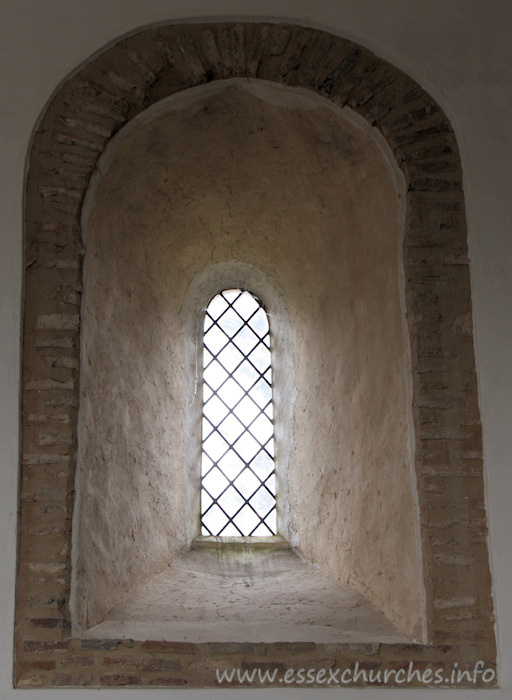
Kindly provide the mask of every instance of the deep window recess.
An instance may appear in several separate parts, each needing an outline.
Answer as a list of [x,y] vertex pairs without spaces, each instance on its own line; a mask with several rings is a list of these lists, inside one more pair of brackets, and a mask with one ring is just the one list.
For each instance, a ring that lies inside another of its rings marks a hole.
[[201,534],[208,536],[268,536],[276,534],[276,505],[270,332],[267,314],[260,301],[250,292],[239,289],[228,289],[218,294],[210,301],[205,314],[203,344],[203,408],[202,429]]

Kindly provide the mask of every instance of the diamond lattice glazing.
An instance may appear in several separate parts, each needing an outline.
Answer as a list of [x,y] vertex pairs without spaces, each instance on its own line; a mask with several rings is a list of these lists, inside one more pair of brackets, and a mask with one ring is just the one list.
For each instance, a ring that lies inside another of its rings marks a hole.
[[201,534],[213,536],[266,536],[276,534],[276,512],[270,335],[267,314],[258,299],[248,291],[233,289],[223,291],[212,299],[206,311],[204,325],[203,368],[203,408],[202,431]]

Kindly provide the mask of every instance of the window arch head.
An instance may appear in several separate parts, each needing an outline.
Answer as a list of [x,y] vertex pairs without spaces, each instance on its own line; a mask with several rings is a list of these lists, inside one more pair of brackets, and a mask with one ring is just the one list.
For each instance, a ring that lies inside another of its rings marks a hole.
[[205,312],[203,332],[203,355],[201,469],[201,534],[208,536],[271,536],[276,534],[276,477],[275,472],[272,383],[271,342],[268,316],[260,300],[252,293],[243,289],[226,289],[212,298]]

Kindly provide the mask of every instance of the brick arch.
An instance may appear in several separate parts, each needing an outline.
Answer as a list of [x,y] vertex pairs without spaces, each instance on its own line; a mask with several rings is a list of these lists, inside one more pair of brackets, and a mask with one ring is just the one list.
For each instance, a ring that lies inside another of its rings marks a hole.
[[[22,420],[23,442],[20,504],[16,676],[18,685],[215,685],[214,668],[221,661],[236,666],[264,661],[289,666],[300,652],[313,667],[320,657],[341,668],[366,659],[383,667],[415,659],[418,663],[449,664],[475,658],[494,664],[495,653],[483,486],[480,425],[471,326],[471,304],[461,166],[454,131],[441,109],[420,86],[399,70],[349,40],[304,27],[276,24],[224,24],[163,26],[125,38],[93,59],[63,84],[42,117],[32,142],[26,192],[26,256]],[[71,639],[69,605],[70,559],[78,401],[82,250],[80,220],[82,203],[97,162],[112,136],[145,108],[176,92],[215,80],[237,77],[257,78],[309,89],[357,112],[384,135],[408,184],[404,249],[407,314],[412,347],[413,407],[416,442],[416,460],[430,646],[370,645],[356,650],[342,644],[328,651],[321,645],[203,645],[160,643],[94,642]],[[124,668],[121,660],[129,655],[133,662]],[[204,663],[194,670],[199,653]]]

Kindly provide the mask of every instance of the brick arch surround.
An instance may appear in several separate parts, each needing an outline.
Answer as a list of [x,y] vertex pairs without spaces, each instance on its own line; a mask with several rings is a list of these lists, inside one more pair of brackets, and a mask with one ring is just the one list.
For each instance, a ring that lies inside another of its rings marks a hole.
[[[18,686],[215,686],[215,668],[346,668],[358,661],[361,667],[374,670],[406,668],[411,660],[417,669],[446,667],[443,678],[449,678],[452,663],[470,667],[479,659],[494,667],[495,651],[482,466],[481,437],[471,324],[471,303],[461,166],[454,133],[444,113],[421,87],[396,68],[348,40],[304,27],[273,24],[170,25],[140,32],[105,50],[63,84],[44,113],[32,143],[26,193],[26,258],[22,419],[23,441],[20,505],[15,677]],[[412,344],[413,410],[416,440],[416,460],[429,634],[429,645],[226,644],[84,640],[71,638],[69,599],[71,572],[71,535],[78,406],[81,286],[83,253],[80,226],[81,205],[96,163],[113,135],[142,110],[173,93],[214,80],[247,76],[310,89],[358,112],[385,137],[407,182],[407,213],[404,249],[408,325]]]

